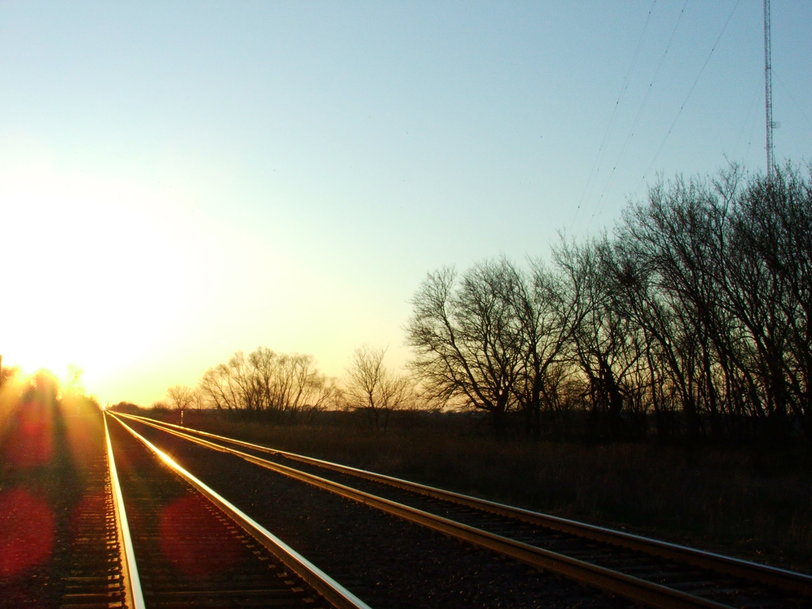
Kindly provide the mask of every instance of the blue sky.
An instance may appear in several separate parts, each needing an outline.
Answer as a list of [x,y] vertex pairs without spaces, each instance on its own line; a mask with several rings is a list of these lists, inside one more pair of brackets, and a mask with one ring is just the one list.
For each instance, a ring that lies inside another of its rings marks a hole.
[[[408,358],[402,328],[410,314],[409,300],[426,273],[443,265],[467,266],[484,258],[546,256],[561,230],[577,238],[610,229],[629,200],[640,201],[657,178],[714,173],[731,161],[760,172],[765,165],[762,3],[757,0],[518,2],[34,2],[0,1],[0,202],[3,212],[0,253],[6,269],[0,308],[0,350],[6,364],[63,369],[70,361],[85,369],[85,386],[103,402],[160,400],[172,384],[195,384],[204,371],[234,353],[264,345],[279,351],[311,353],[324,373],[341,377],[356,346],[388,344],[393,368]],[[773,79],[776,159],[810,161],[812,78],[812,2],[772,0]]]

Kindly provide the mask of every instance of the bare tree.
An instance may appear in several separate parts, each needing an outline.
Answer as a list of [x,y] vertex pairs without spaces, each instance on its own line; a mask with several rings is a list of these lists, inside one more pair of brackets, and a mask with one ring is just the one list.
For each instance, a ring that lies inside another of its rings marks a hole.
[[812,303],[812,185],[789,167],[769,178],[748,179],[734,166],[712,181],[678,179],[651,189],[647,202],[630,208],[614,242],[606,274],[614,283],[613,306],[646,337],[646,356],[650,364],[652,394],[658,402],[671,398],[683,414],[689,435],[721,435],[746,417],[783,435],[790,434],[794,419],[809,434],[810,322]]
[[300,354],[279,354],[265,347],[260,347],[247,356],[240,352],[235,353],[229,361],[208,370],[200,381],[200,391],[211,405],[219,409],[274,412],[297,411],[307,407],[319,408],[328,402],[335,391],[335,385],[317,370],[312,356]]
[[198,392],[190,387],[180,385],[176,385],[169,388],[167,392],[171,406],[180,413],[180,424],[183,425],[184,419],[184,414],[186,410],[194,406],[198,400]]
[[429,274],[413,299],[414,312],[407,328],[409,342],[415,352],[412,368],[428,392],[440,399],[489,412],[498,431],[503,428],[506,414],[517,406],[514,389],[523,367],[523,354],[519,348],[520,330],[509,301],[505,296],[509,291],[508,280],[497,264],[483,263],[472,268],[458,280],[454,270],[445,269]]
[[384,359],[387,349],[364,345],[354,351],[351,367],[347,371],[347,379],[344,395],[347,406],[354,408],[361,408],[370,413],[375,429],[386,429],[391,412],[407,404],[412,397],[411,383],[407,377],[395,375],[384,366]]
[[561,402],[558,386],[568,378],[563,355],[578,315],[577,296],[560,277],[537,260],[530,261],[526,272],[504,258],[477,264],[457,279],[453,271],[445,270],[429,275],[413,301],[414,313],[408,329],[410,343],[417,353],[412,367],[421,381],[436,394],[451,400],[462,400],[463,405],[489,412],[499,430],[508,411],[524,412],[527,432],[535,438],[541,435],[541,414],[545,408],[550,411]]
[[204,373],[200,383],[200,389],[206,400],[215,408],[228,410],[247,409],[256,409],[256,401],[253,395],[244,354],[238,351],[227,363],[223,363],[211,368]]
[[578,246],[564,244],[554,252],[554,273],[533,261],[525,271],[504,260],[478,264],[459,275],[449,268],[429,274],[413,298],[413,313],[407,327],[408,340],[415,353],[412,367],[423,387],[440,400],[488,412],[498,426],[510,410],[526,413],[529,432],[539,435],[541,413],[557,404],[571,404],[577,382],[596,419],[626,433],[631,412],[643,433],[647,413],[654,411],[658,432],[717,437],[747,429],[781,438],[801,432],[812,439],[812,177],[788,166],[767,177],[748,177],[734,166],[710,180],[678,178],[651,188],[646,201],[629,207],[612,237]]
[[543,410],[552,411],[558,403],[558,386],[568,377],[564,354],[580,314],[578,307],[580,294],[560,277],[544,266],[540,260],[530,261],[528,272],[523,273],[506,260],[502,260],[494,267],[496,272],[503,276],[507,290],[504,296],[515,322],[514,348],[520,353],[521,369],[512,389],[525,416],[527,432],[537,440],[541,434],[541,418]]
[[297,411],[307,406],[321,407],[329,398],[335,387],[327,378],[316,370],[313,356],[301,354],[276,354],[268,349],[260,348],[249,357],[256,375],[257,382],[261,390],[263,409],[274,411]]
[[642,342],[635,326],[613,306],[613,287],[604,261],[609,252],[607,239],[578,245],[562,242],[555,251],[556,262],[566,278],[566,289],[571,295],[573,314],[569,316],[572,324],[566,347],[568,359],[577,365],[583,387],[581,394],[587,397],[594,422],[601,434],[618,435],[622,427],[621,415],[626,410],[641,412],[643,400],[635,399],[641,379],[637,375],[644,371],[641,366]]
[[763,405],[763,414],[779,427],[789,427],[790,416],[798,422],[808,438],[812,439],[812,394],[810,387],[812,372],[812,174],[805,177],[789,166],[775,172],[773,176],[752,181],[737,199],[729,229],[731,263],[728,267],[723,288],[730,311],[741,323],[751,349],[751,364],[748,369],[757,379],[761,390],[756,399]]

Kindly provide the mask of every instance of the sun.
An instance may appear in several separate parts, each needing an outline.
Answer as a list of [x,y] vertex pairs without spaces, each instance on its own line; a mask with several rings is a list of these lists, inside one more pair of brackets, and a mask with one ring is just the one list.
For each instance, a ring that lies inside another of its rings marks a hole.
[[93,350],[98,341],[87,335],[79,342],[76,331],[62,332],[50,319],[31,321],[12,331],[7,328],[2,340],[3,352],[2,367],[7,368],[16,368],[22,378],[28,377],[40,371],[45,371],[57,379],[62,388],[84,385],[110,372],[108,363]]
[[15,366],[29,374],[45,368],[64,382],[78,369],[83,370],[83,382],[91,389],[94,381],[103,381],[138,361],[154,357],[183,316],[182,285],[193,265],[186,254],[189,250],[166,210],[175,206],[163,192],[125,180],[61,174],[35,167],[31,172],[0,176],[0,200],[4,201],[4,215],[0,231],[0,258],[4,267],[0,283],[0,351],[3,366]]

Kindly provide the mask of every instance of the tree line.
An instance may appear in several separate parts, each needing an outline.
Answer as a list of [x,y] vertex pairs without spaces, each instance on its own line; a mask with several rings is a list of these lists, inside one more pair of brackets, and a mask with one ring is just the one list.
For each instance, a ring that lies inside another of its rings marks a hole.
[[355,350],[345,378],[342,383],[319,372],[312,355],[279,353],[262,346],[247,355],[241,351],[234,353],[228,361],[215,366],[205,371],[196,389],[179,384],[167,389],[168,403],[156,406],[170,406],[180,413],[181,421],[186,410],[199,407],[228,411],[259,413],[272,416],[311,413],[326,409],[358,410],[367,414],[369,423],[375,428],[385,429],[392,411],[408,406],[416,407],[412,380],[406,376],[394,373],[384,365],[386,349],[364,345]]
[[645,201],[629,205],[611,232],[578,243],[562,237],[547,261],[537,258],[518,264],[505,258],[480,262],[461,272],[449,267],[430,272],[414,294],[405,337],[413,352],[409,376],[395,374],[383,365],[386,349],[365,346],[356,350],[341,384],[317,371],[311,355],[281,354],[262,346],[250,354],[235,353],[230,360],[206,371],[196,390],[176,386],[168,391],[171,403],[181,410],[196,403],[219,409],[279,413],[335,408],[364,410],[375,427],[385,428],[392,410],[439,405],[487,413],[498,431],[519,420],[526,434],[534,438],[572,432],[612,438],[656,437],[769,438],[803,437],[812,441],[812,401],[809,384],[812,367],[812,174],[786,165],[767,178],[732,167],[710,178],[678,179],[651,188]]
[[204,401],[210,406],[218,409],[231,410],[244,409],[250,411],[289,412],[301,410],[306,407],[319,409],[335,394],[335,385],[316,369],[312,355],[299,354],[280,354],[266,347],[260,347],[246,356],[243,352],[236,352],[228,361],[207,370],[200,381],[199,390]]
[[481,262],[460,273],[449,267],[430,273],[415,294],[406,336],[415,354],[411,368],[428,394],[463,407],[488,412],[498,429],[512,412],[522,415],[527,433],[535,437],[552,432],[574,413],[585,415],[594,432],[609,436],[751,437],[755,435],[812,437],[812,398],[809,383],[812,366],[812,179],[788,165],[769,177],[749,176],[735,166],[710,179],[679,179],[651,188],[647,201],[629,206],[612,233],[577,244],[564,238],[554,249],[550,265],[537,258],[521,266],[505,259]]

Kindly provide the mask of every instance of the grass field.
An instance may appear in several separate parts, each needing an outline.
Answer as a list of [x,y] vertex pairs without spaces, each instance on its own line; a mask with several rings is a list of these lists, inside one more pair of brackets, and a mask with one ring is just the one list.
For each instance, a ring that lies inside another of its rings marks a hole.
[[[395,420],[385,433],[368,428],[356,415],[334,415],[320,423],[276,424],[230,417],[214,412],[186,412],[187,425],[344,463],[541,511],[604,525],[809,573],[812,567],[812,456],[808,447],[755,448],[747,447],[674,446],[639,443],[596,444],[592,443],[508,441],[494,439],[486,428],[462,417],[408,416]],[[178,413],[164,412],[160,417],[177,422]]]

